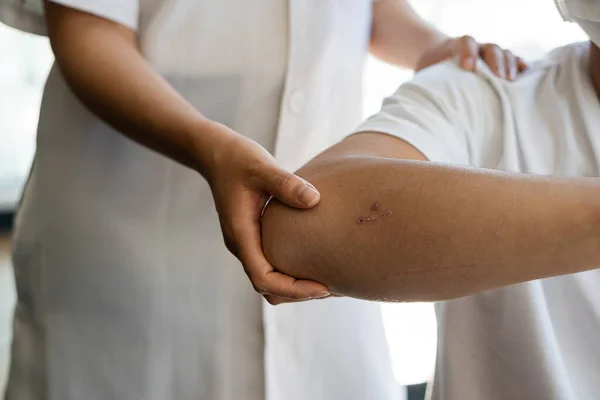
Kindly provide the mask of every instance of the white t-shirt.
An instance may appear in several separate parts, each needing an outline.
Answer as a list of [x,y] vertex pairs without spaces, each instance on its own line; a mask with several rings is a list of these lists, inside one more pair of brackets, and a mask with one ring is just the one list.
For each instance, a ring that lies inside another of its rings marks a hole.
[[[576,44],[557,49],[514,83],[496,79],[481,62],[477,74],[460,71],[452,62],[432,67],[418,74],[385,102],[381,111],[359,127],[358,131],[377,131],[397,136],[412,144],[430,160],[510,171],[567,176],[599,176],[600,152],[600,106],[589,76],[587,44]],[[600,270],[525,283],[437,305],[439,344],[432,398],[442,400],[580,400],[600,398]]]

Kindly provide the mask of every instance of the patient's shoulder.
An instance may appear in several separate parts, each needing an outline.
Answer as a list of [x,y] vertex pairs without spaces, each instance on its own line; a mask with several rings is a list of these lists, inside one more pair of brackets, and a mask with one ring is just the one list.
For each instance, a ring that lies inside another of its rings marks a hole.
[[[411,83],[428,87],[435,87],[446,86],[450,87],[454,86],[471,85],[476,85],[483,80],[485,81],[486,74],[484,72],[489,70],[481,60],[478,60],[475,72],[465,70],[460,67],[457,59],[450,59],[436,64],[417,72],[410,81]],[[480,70],[484,66],[485,71]]]
[[539,61],[538,68],[547,67],[554,67],[569,63],[573,60],[582,61],[586,60],[589,49],[589,41],[585,41],[583,42],[577,42],[558,47],[549,52],[546,56]]
[[438,105],[448,107],[452,109],[462,109],[466,106],[485,106],[498,107],[499,98],[505,89],[504,80],[495,76],[482,60],[478,60],[475,71],[466,71],[459,66],[457,59],[451,59],[417,72],[412,79],[400,87],[396,95],[414,96],[416,92],[427,96]]
[[475,72],[463,70],[458,64],[457,60],[452,59],[427,68],[416,73],[413,78],[402,85],[388,101],[396,102],[400,101],[407,103],[417,102],[421,105],[430,104],[442,112],[453,114],[471,114],[470,110],[484,111],[488,109],[496,109],[500,107],[500,92],[504,90],[500,81],[487,67],[483,61],[477,63]]
[[437,102],[457,106],[470,105],[475,102],[495,103],[507,101],[511,98],[522,96],[529,97],[537,92],[540,86],[549,84],[556,85],[560,83],[556,76],[570,80],[584,66],[588,47],[587,43],[573,43],[553,50],[544,57],[536,61],[530,63],[528,70],[523,73],[514,81],[510,81],[497,77],[482,59],[478,60],[475,71],[465,71],[458,64],[457,59],[451,59],[425,69],[415,74],[413,78],[402,86],[396,94],[408,94],[415,91],[427,94]]

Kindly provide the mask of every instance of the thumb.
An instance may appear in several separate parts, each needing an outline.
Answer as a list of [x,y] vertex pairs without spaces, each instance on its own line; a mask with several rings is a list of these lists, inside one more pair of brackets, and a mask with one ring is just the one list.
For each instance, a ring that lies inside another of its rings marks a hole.
[[320,195],[316,188],[301,178],[284,170],[277,168],[272,168],[263,175],[263,189],[272,195],[281,202],[291,207],[304,209],[313,207],[320,201]]

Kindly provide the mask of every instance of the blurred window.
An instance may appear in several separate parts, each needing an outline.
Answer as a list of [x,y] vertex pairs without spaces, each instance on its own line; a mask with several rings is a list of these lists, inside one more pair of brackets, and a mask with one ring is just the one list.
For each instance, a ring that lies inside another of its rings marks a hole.
[[12,211],[20,197],[20,193],[27,177],[35,149],[35,137],[43,86],[53,59],[49,44],[46,38],[24,33],[0,24],[0,213]]

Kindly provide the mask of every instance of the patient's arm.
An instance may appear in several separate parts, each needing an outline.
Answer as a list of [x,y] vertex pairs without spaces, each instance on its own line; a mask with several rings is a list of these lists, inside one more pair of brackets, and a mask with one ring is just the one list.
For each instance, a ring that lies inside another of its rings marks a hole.
[[394,301],[431,301],[455,298],[529,280],[589,270],[600,264],[600,179],[557,179],[447,166],[425,162],[422,154],[405,142],[384,134],[364,133],[350,137],[327,151],[298,171],[319,189],[322,195],[321,203],[313,210],[299,211],[274,203],[267,208],[263,222],[263,244],[266,255],[278,270],[296,277],[316,280],[327,285],[332,293],[361,298]]

